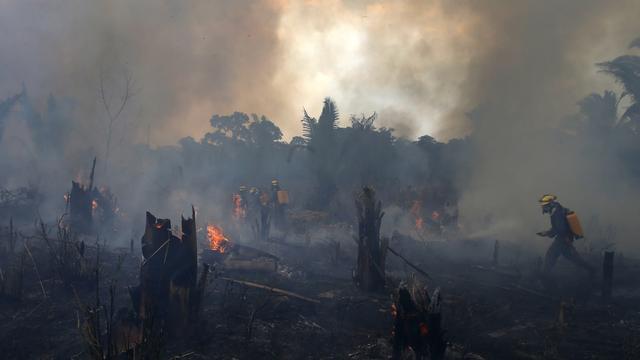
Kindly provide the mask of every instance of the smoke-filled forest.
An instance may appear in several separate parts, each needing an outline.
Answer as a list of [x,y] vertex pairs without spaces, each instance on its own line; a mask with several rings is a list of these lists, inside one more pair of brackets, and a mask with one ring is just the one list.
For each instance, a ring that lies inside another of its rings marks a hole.
[[496,1],[266,1],[84,2],[0,1],[0,92],[0,320],[0,350],[7,359],[632,359],[640,358],[640,246],[638,240],[640,201],[640,27],[636,23],[638,4],[623,0],[618,9],[599,1],[505,3]]

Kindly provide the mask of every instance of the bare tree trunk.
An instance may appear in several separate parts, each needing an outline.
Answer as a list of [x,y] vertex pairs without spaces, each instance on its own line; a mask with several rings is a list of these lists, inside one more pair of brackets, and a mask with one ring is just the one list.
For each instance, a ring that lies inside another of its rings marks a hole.
[[132,94],[131,92],[132,84],[132,78],[129,72],[123,70],[124,84],[123,94],[120,96],[119,103],[115,111],[113,111],[111,100],[111,96],[108,96],[105,89],[104,78],[104,73],[101,69],[99,78],[101,99],[108,117],[107,136],[104,163],[104,172],[107,173],[109,160],[113,129],[114,124],[116,123],[130,98]]
[[385,264],[388,239],[380,239],[380,227],[384,212],[381,211],[381,201],[376,201],[375,192],[371,187],[364,187],[361,193],[356,196],[355,201],[358,218],[358,239],[357,237],[358,251],[357,266],[354,278],[357,286],[361,289],[367,291],[380,291],[384,290],[385,282]]

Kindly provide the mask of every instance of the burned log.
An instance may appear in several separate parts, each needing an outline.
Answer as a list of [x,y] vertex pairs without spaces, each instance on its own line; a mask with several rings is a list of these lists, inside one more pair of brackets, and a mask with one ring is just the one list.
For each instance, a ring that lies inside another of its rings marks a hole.
[[217,269],[230,270],[241,270],[254,271],[273,272],[277,271],[278,267],[279,258],[264,251],[234,242],[233,242],[226,237],[221,227],[214,225],[207,225],[207,234],[209,241],[209,249],[203,251],[201,257],[204,262],[212,263],[218,265]]
[[384,290],[385,282],[385,264],[388,239],[380,239],[380,229],[381,223],[384,213],[381,209],[381,202],[376,200],[374,188],[368,187],[364,187],[361,193],[356,195],[355,200],[358,219],[358,236],[356,240],[358,247],[357,265],[354,276],[354,281],[359,288],[366,291],[380,291]]

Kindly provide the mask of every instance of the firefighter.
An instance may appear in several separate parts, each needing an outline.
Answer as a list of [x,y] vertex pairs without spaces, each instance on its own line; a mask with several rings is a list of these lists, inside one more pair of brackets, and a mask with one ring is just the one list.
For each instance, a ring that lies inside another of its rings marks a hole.
[[238,188],[238,193],[233,194],[233,215],[234,219],[239,220],[245,220],[247,215],[248,197],[248,192],[246,186],[242,185]]
[[546,252],[543,268],[543,274],[548,275],[554,266],[559,256],[563,256],[576,265],[588,271],[590,278],[593,278],[595,274],[595,268],[582,258],[574,247],[573,243],[574,239],[581,237],[574,234],[567,220],[567,216],[571,211],[563,206],[557,201],[556,195],[546,194],[539,199],[539,203],[542,209],[543,214],[550,214],[551,227],[549,230],[537,233],[538,236],[545,237],[549,237],[555,239]]
[[280,188],[279,181],[275,179],[271,181],[271,187],[272,197],[273,199],[277,199],[277,191],[280,191]]
[[261,191],[256,187],[251,187],[248,193],[247,200],[247,216],[253,224],[253,219],[257,217],[260,212],[261,206],[260,199],[261,195]]

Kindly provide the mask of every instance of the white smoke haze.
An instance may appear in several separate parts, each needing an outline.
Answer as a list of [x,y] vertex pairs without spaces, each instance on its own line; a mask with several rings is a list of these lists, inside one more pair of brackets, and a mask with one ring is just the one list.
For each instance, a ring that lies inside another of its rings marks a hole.
[[[549,135],[577,110],[576,102],[590,93],[619,88],[609,76],[597,72],[594,64],[626,53],[628,42],[640,34],[640,24],[636,20],[640,2],[625,0],[613,4],[602,1],[464,1],[424,0],[373,1],[355,0],[301,1],[285,0],[240,1],[0,0],[0,99],[26,89],[37,110],[46,108],[50,93],[73,110],[73,124],[63,158],[34,161],[33,147],[19,113],[10,116],[1,146],[1,165],[13,175],[4,177],[2,186],[15,186],[34,181],[59,194],[77,174],[89,168],[92,155],[105,156],[107,119],[100,96],[100,72],[114,103],[118,102],[125,72],[133,78],[132,97],[115,126],[111,159],[114,171],[99,179],[110,184],[139,219],[141,208],[163,211],[167,203],[147,196],[145,189],[170,189],[170,178],[185,184],[207,184],[207,177],[223,178],[226,183],[245,181],[225,174],[225,169],[202,169],[202,174],[180,177],[179,159],[165,160],[134,150],[142,143],[164,154],[163,146],[172,146],[187,135],[199,140],[210,128],[210,116],[240,111],[267,115],[282,129],[286,140],[301,133],[302,108],[319,115],[324,96],[335,98],[341,112],[342,125],[348,125],[348,114],[379,112],[378,125],[396,129],[396,135],[412,139],[428,133],[441,141],[468,136],[472,144],[470,178],[459,179],[461,218],[469,236],[490,236],[540,245],[532,234],[548,226],[535,201],[543,193],[552,192],[584,219],[595,215],[619,229],[619,246],[631,249],[638,228],[633,215],[640,213],[639,194],[624,169],[610,154],[584,154],[581,139],[568,140]],[[169,202],[179,209],[204,197],[218,203],[228,201],[223,190],[206,187],[199,193],[172,192]],[[260,177],[266,182],[288,166],[274,161]],[[203,215],[219,217],[219,208],[201,206]]]

